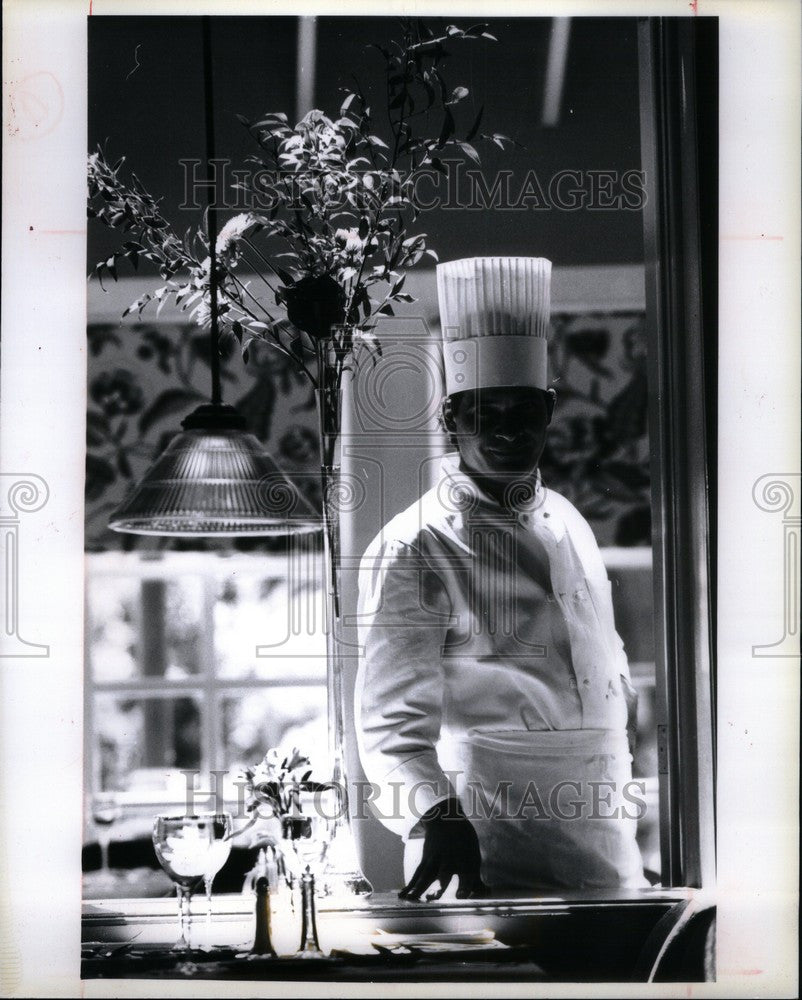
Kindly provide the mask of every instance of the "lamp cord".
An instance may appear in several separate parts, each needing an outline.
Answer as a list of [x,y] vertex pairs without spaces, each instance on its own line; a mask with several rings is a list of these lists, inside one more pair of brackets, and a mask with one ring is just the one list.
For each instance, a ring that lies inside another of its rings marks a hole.
[[209,284],[210,296],[210,361],[213,405],[220,405],[222,401],[220,367],[218,318],[218,284],[216,246],[218,232],[217,224],[215,147],[213,100],[213,75],[211,41],[210,18],[207,14],[202,17],[206,153],[207,176],[211,181],[211,170],[215,169],[214,182],[207,184],[207,233],[209,244],[210,274]]

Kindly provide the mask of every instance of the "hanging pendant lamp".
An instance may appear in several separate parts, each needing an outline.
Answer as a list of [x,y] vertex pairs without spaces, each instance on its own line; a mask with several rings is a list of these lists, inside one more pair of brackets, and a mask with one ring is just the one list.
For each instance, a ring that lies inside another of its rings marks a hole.
[[[183,431],[175,436],[120,507],[112,515],[108,524],[112,530],[144,535],[197,536],[281,535],[316,532],[322,529],[322,519],[292,481],[282,472],[254,435],[246,431],[246,421],[236,409],[221,402],[216,254],[217,222],[214,190],[209,188],[207,218],[210,264],[210,353],[212,388],[211,403],[200,406],[182,421]],[[209,17],[203,17],[204,82],[207,166],[215,160],[211,46]]]

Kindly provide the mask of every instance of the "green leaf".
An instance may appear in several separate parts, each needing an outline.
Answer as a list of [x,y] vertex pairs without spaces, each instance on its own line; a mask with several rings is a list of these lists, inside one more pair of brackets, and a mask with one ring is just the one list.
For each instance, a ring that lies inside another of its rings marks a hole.
[[174,388],[163,391],[141,415],[138,422],[140,434],[146,434],[153,424],[179,411],[187,409],[191,406],[207,399],[204,395],[197,391],[180,388]]
[[295,280],[289,272],[285,270],[276,263],[274,258],[271,262],[272,267],[281,280],[286,286],[291,287],[295,285]]
[[453,116],[450,110],[446,107],[443,124],[437,144],[437,148],[442,148],[450,138],[454,135],[455,129],[455,124]]
[[466,141],[470,143],[477,134],[483,115],[484,105],[482,105],[474,122],[466,136]]
[[495,133],[491,135],[482,134],[481,138],[491,141],[503,150],[505,147],[505,143],[512,145],[518,145],[511,137],[499,133]]
[[436,69],[432,69],[432,75],[438,84],[440,91],[441,100],[443,104],[446,104],[448,98],[446,85],[441,74]]
[[459,142],[458,144],[461,150],[474,162],[479,165],[481,165],[480,157],[474,146],[467,142]]
[[274,123],[288,124],[288,120],[287,115],[283,113],[270,113],[265,115],[265,117],[257,122],[255,126],[262,126]]
[[140,317],[144,308],[152,298],[151,293],[146,293],[125,309],[122,314],[123,318],[131,313],[135,311],[139,313]]

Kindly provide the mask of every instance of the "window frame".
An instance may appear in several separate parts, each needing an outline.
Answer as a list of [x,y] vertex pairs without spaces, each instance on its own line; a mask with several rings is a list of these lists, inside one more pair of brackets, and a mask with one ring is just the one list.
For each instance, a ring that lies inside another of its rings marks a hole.
[[[227,697],[242,692],[277,689],[318,688],[328,691],[325,666],[318,675],[307,674],[270,678],[219,676],[214,648],[214,630],[209,615],[205,615],[200,642],[201,670],[194,676],[174,679],[158,676],[105,681],[96,679],[90,637],[93,608],[88,592],[86,598],[86,644],[84,691],[84,784],[87,795],[101,791],[94,721],[96,696],[108,694],[139,699],[163,699],[195,696],[198,703],[201,726],[199,772],[203,776],[230,770],[224,759],[221,703]],[[154,557],[153,553],[111,551],[86,554],[85,583],[103,576],[133,577],[139,580],[170,580],[190,575],[201,576],[204,584],[204,599],[208,611],[213,585],[224,577],[238,573],[256,574],[260,577],[287,580],[291,560],[312,569],[312,576],[322,580],[322,552],[311,550],[298,555],[210,553],[206,552],[163,552]],[[167,792],[154,794],[133,791],[120,793],[120,801],[133,806],[143,801],[171,803],[175,797]],[[201,778],[202,790],[208,783]]]
[[[638,27],[641,100],[641,138],[647,197],[644,214],[647,319],[651,335],[648,360],[655,606],[655,651],[659,725],[658,732],[662,875],[664,885],[710,887],[715,877],[715,740],[714,721],[715,651],[713,567],[715,555],[715,521],[711,518],[710,503],[715,496],[716,281],[717,265],[717,159],[703,143],[706,135],[717,130],[716,80],[717,18],[640,18]],[[699,78],[700,66],[709,78]]]

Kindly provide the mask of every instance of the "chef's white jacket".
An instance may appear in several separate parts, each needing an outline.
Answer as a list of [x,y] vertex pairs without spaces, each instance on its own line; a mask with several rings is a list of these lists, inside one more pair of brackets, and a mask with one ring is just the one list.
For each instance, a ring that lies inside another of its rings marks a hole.
[[[631,692],[627,660],[614,624],[610,584],[596,541],[586,521],[567,500],[540,484],[510,510],[500,505],[459,470],[457,454],[445,457],[439,483],[386,525],[366,550],[360,566],[358,621],[362,649],[356,687],[356,724],[361,761],[374,790],[373,807],[383,824],[406,839],[419,834],[418,819],[436,802],[457,793],[475,821],[465,796],[473,781],[480,783],[491,801],[501,783],[517,794],[533,779],[546,812],[554,802],[560,817],[565,798],[548,801],[553,786],[574,782],[589,809],[588,783],[613,783],[612,802],[622,805],[622,787],[632,775],[626,739],[627,709],[624,688]],[[571,884],[640,884],[642,876],[634,838],[635,823],[608,821],[600,838],[598,816],[593,824],[541,822],[527,834],[507,818],[477,823],[486,882],[509,883],[534,830],[550,858],[567,857],[561,875],[534,861],[530,880]],[[601,870],[591,858],[584,878],[571,871],[577,842],[591,842],[591,856],[602,839],[609,844]],[[556,843],[547,844],[557,826],[569,836]]]

